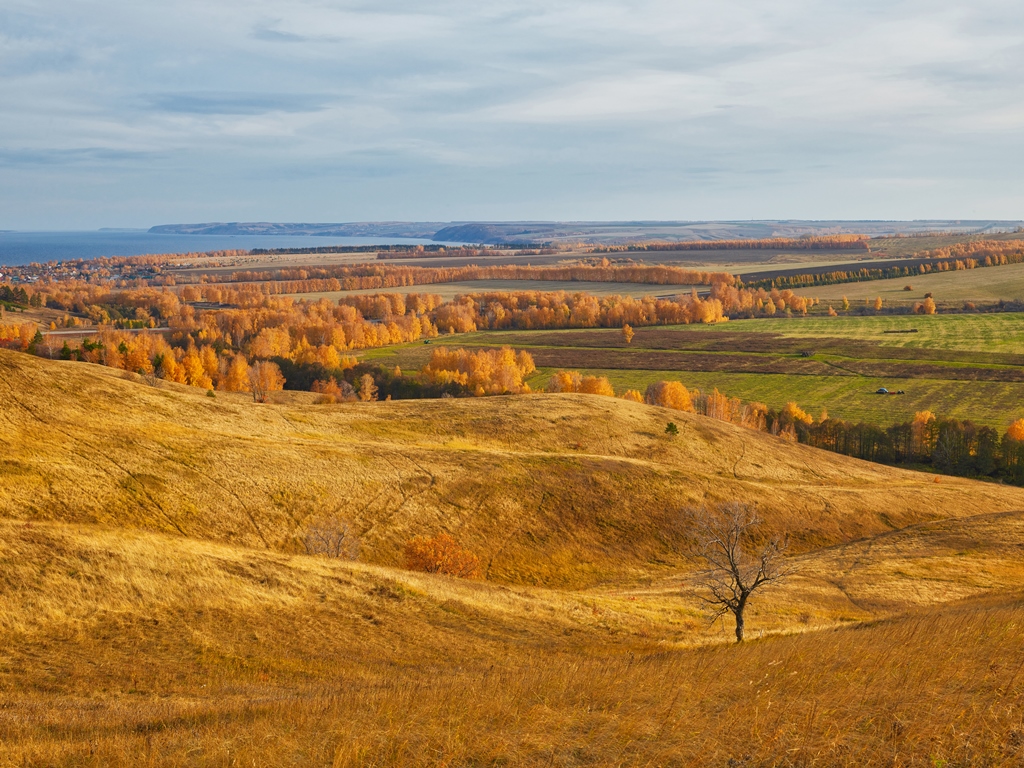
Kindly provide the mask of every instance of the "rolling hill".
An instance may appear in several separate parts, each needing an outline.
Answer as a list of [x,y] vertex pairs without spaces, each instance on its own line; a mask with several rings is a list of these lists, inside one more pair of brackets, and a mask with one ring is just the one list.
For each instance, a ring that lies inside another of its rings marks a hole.
[[[243,395],[205,396],[205,392],[164,384],[151,388],[105,368],[4,353],[0,357],[0,416],[3,420],[0,515],[12,519],[85,523],[147,530],[280,552],[296,552],[297,535],[309,518],[331,513],[352,520],[362,542],[363,561],[395,566],[404,542],[415,535],[448,531],[473,548],[488,566],[488,578],[499,582],[580,587],[677,566],[689,506],[736,499],[758,503],[772,527],[793,537],[796,552],[827,546],[923,521],[977,512],[1024,509],[1024,490],[909,472],[832,455],[717,421],[608,398],[554,395],[317,406],[298,403],[260,406]],[[669,419],[681,425],[676,439],[664,433]]]
[[[1021,669],[1024,490],[870,465],[708,419],[607,398],[555,395],[321,406],[288,392],[274,405],[123,376],[113,369],[0,353],[0,765],[854,765],[1009,764],[1024,758]],[[772,529],[790,534],[796,576],[751,606],[752,643],[731,647],[726,627],[705,623],[682,550],[693,505],[731,499],[757,501]],[[466,581],[401,570],[401,547],[412,535],[448,531],[482,557],[486,581]],[[323,513],[350,518],[362,541],[359,563],[301,555],[297,537],[309,519]],[[669,419],[681,426],[679,436],[664,434]]]

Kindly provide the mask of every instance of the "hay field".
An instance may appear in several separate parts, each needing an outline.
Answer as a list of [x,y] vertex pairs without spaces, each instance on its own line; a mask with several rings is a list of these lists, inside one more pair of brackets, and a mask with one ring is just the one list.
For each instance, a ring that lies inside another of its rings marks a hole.
[[[603,398],[558,395],[316,406],[286,392],[275,405],[168,384],[152,387],[110,369],[0,351],[0,765],[730,765],[866,765],[1005,764],[1024,757],[1021,670],[1024,490],[872,465],[699,417]],[[791,535],[795,577],[752,603],[748,625],[754,641],[733,648],[728,626],[706,624],[692,581],[692,565],[682,558],[684,505],[729,498],[759,502],[771,527]],[[403,571],[397,553],[408,536],[448,530],[482,557],[488,579],[472,582]],[[327,511],[352,518],[363,542],[359,563],[300,555],[294,537],[308,517]],[[678,437],[663,432],[669,418],[681,426]]]

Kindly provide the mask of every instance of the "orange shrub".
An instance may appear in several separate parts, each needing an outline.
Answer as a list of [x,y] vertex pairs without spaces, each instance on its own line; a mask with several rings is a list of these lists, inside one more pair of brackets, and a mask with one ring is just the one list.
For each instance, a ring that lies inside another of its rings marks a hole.
[[480,578],[481,574],[478,556],[460,546],[449,534],[441,533],[433,537],[417,537],[409,541],[405,546],[404,553],[406,567],[411,570],[442,574],[465,578]]

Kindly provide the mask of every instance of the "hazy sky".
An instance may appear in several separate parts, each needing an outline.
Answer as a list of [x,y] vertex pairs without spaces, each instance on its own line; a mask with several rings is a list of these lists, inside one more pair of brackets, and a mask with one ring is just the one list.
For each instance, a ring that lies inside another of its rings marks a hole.
[[513,219],[1024,218],[1024,17],[1019,1],[777,0],[703,2],[512,0],[504,2],[259,2],[96,0],[0,0],[0,229],[86,228],[213,220],[319,221]]

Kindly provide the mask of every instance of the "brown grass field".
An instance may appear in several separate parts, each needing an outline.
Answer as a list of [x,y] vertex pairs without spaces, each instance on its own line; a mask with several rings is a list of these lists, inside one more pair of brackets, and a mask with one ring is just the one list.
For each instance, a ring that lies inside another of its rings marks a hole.
[[[1023,665],[1024,490],[871,465],[703,418],[605,398],[557,395],[317,406],[290,392],[271,405],[164,384],[155,388],[109,369],[0,352],[0,765],[673,766],[891,765],[896,766],[1011,765],[1024,761]],[[705,622],[685,558],[687,505],[732,499],[758,502],[771,529],[791,535],[795,577],[752,602],[747,644],[728,643],[729,626]],[[449,531],[481,557],[487,579],[466,581],[401,570],[400,547],[413,535]],[[300,555],[297,536],[309,518],[325,512],[350,518],[363,541],[359,563]],[[669,419],[681,426],[675,438],[663,432]]]

